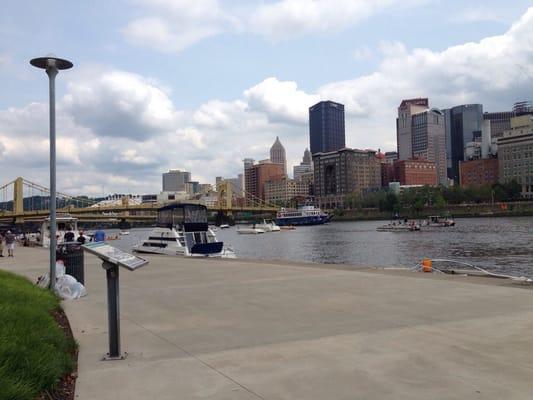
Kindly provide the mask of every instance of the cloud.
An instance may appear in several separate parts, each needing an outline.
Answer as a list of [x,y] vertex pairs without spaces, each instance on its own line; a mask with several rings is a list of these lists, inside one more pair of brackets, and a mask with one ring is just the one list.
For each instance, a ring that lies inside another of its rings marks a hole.
[[221,10],[217,0],[197,0],[193,1],[185,0],[140,0],[136,2],[149,16],[133,19],[121,30],[127,40],[135,44],[153,47],[162,52],[169,53],[178,52],[204,39],[222,32],[231,18],[225,15]]
[[[312,92],[302,90],[296,82],[269,77],[243,91],[242,95],[228,101],[212,99],[192,110],[177,110],[165,86],[149,78],[110,68],[92,69],[69,77],[66,94],[58,100],[58,153],[62,159],[58,168],[59,190],[71,193],[101,194],[103,186],[106,191],[147,193],[160,191],[161,173],[170,168],[184,168],[191,171],[195,180],[212,183],[215,176],[234,176],[242,171],[242,158],[265,159],[275,138],[279,136],[287,151],[289,167],[300,162],[303,151],[308,145],[308,107],[323,98],[343,102],[346,107],[347,145],[352,147],[394,149],[396,109],[403,98],[429,96],[432,106],[443,108],[466,103],[481,102],[487,111],[504,111],[510,109],[514,101],[530,99],[533,88],[533,7],[503,34],[437,51],[425,49],[410,49],[401,42],[383,42],[375,51],[379,63],[374,72],[347,80],[328,83]],[[47,105],[40,103],[31,103],[23,107],[0,110],[0,167],[4,183],[15,177],[15,173],[42,184],[47,182],[48,132]]]

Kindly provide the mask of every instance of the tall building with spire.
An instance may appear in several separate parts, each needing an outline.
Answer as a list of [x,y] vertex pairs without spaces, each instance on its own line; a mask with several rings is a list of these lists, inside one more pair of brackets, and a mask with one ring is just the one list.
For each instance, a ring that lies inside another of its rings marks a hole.
[[286,173],[286,154],[285,149],[281,143],[278,136],[276,139],[270,150],[270,160],[274,163],[283,165],[283,169],[285,175]]
[[313,170],[312,161],[312,157],[310,151],[306,148],[304,152],[303,158],[301,163],[300,164],[293,167],[293,176],[295,180],[299,180],[303,174],[309,173]]
[[304,152],[304,154],[303,159],[301,164],[306,165],[312,165],[312,158],[311,153],[307,147]]

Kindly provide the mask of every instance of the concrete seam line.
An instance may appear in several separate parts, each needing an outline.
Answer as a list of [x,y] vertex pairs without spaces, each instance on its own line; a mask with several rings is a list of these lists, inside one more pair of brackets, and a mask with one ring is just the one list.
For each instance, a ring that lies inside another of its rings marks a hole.
[[262,400],[267,400],[266,398],[260,395],[252,390],[226,374],[195,355],[184,348],[169,340],[160,335],[145,327],[139,323],[131,319],[127,318],[123,318],[143,329],[160,339],[164,341],[188,355],[202,364],[220,375],[243,389],[253,395]]

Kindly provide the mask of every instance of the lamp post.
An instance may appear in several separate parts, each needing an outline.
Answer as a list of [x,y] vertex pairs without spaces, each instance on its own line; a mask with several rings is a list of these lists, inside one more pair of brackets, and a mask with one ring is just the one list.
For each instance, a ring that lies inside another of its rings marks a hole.
[[[44,57],[35,58],[30,61],[31,65],[38,68],[44,69],[49,78],[49,97],[50,149],[50,267],[50,288],[52,291],[55,287],[55,275],[56,253],[57,242],[56,233],[56,137],[55,114],[55,78],[59,70],[72,68],[73,64],[70,61],[52,56],[46,56]],[[44,235],[43,231],[41,234]]]

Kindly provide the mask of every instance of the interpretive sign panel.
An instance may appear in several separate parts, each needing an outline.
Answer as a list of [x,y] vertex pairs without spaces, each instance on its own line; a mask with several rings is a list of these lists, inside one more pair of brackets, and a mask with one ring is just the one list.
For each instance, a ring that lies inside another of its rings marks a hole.
[[131,271],[133,271],[149,263],[144,259],[118,249],[104,242],[96,242],[83,245],[82,247],[89,252],[108,262],[125,268]]

